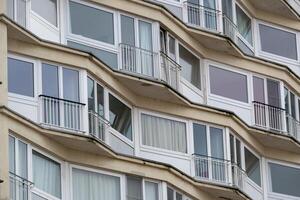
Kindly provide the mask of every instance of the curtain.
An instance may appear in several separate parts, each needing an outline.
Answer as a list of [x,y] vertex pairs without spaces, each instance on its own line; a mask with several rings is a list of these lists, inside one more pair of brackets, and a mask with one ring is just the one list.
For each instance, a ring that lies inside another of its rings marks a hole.
[[61,173],[60,164],[38,153],[34,151],[33,152],[33,176],[34,186],[58,198],[61,198]]
[[144,145],[146,145],[164,149],[185,153],[187,152],[186,130],[185,123],[177,121],[166,119],[159,117],[142,114],[142,140]]
[[141,50],[139,50],[139,54],[141,54],[137,56],[140,57],[140,61],[141,73],[145,75],[152,76],[153,74],[153,66],[152,39],[152,25],[149,23],[143,21],[139,21],[139,38],[140,46]]
[[73,190],[73,200],[84,200],[82,199],[91,200],[117,200],[121,199],[120,194],[120,178],[118,177],[111,176],[98,173],[94,172],[91,172],[84,170],[72,168]]
[[145,182],[145,192],[146,200],[158,200],[158,184],[156,183],[149,182]]

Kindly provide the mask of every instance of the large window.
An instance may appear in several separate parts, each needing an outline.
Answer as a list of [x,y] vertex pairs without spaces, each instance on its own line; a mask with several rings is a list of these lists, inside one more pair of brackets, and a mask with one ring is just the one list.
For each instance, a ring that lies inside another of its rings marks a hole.
[[114,44],[114,17],[112,13],[92,7],[70,1],[70,26],[72,34],[80,35],[92,39],[110,44]]
[[261,179],[260,166],[260,162],[259,158],[258,158],[251,152],[246,148],[244,148],[245,158],[245,170],[249,178],[253,181],[258,185],[261,186]]
[[300,169],[298,168],[291,167],[273,163],[269,163],[270,177],[270,188],[272,192],[288,195],[293,196],[300,197],[300,192],[299,188],[300,182]]
[[217,67],[211,66],[209,67],[210,91],[212,94],[219,95],[225,97],[243,102],[248,103],[248,99],[247,80],[247,76],[245,75],[219,68]]
[[113,95],[109,94],[109,120],[111,124],[112,127],[120,133],[131,140],[132,140],[132,126],[131,113],[131,109],[115,97]]
[[57,26],[57,0],[31,0],[31,9],[36,13],[45,19],[52,24],[52,25]]
[[11,58],[8,58],[8,92],[31,97],[34,97],[34,67],[33,63],[23,61]]
[[182,67],[181,72],[182,77],[183,77],[188,81],[198,88],[201,89],[200,74],[200,64],[199,59],[195,56],[189,51],[181,45],[179,45],[179,62]]
[[237,5],[236,6],[236,12],[237,28],[240,34],[248,43],[252,45],[252,27],[251,20],[243,10]]
[[60,164],[39,153],[35,151],[33,151],[32,158],[32,165],[33,179],[35,187],[52,195],[58,198],[61,198],[61,169]]
[[73,196],[73,200],[81,200],[85,199],[92,200],[98,200],[102,199],[109,200],[121,200],[120,177],[103,174],[100,173],[83,170],[81,169],[73,168],[72,171]]
[[145,114],[141,114],[142,132],[142,143],[145,145],[165,149],[174,151],[178,152],[187,153],[186,123],[182,122],[150,115]]
[[294,60],[298,60],[297,43],[296,35],[297,34],[280,29],[268,26],[263,24],[259,24],[259,30],[261,46],[261,50],[265,52],[273,54]]

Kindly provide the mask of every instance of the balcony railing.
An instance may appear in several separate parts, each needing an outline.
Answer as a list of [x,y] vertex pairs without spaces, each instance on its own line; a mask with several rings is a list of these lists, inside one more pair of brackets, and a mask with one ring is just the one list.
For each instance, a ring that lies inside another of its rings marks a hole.
[[287,131],[290,136],[292,136],[300,141],[300,122],[290,115],[288,113],[286,117],[287,125]]
[[33,183],[13,173],[11,173],[9,174],[10,184],[10,200],[28,200],[28,195],[32,186],[33,186]]
[[232,185],[242,190],[243,192],[245,188],[246,181],[248,177],[245,171],[240,167],[237,164],[233,163],[231,164],[232,174]]
[[285,132],[284,124],[285,110],[281,108],[254,101],[253,103],[254,117],[255,126],[270,130],[281,132]]
[[198,155],[193,155],[195,168],[195,174],[196,178],[202,179],[214,182],[220,182],[218,183],[228,184],[230,181],[229,176],[229,172],[231,164],[230,161],[206,156]]
[[119,49],[120,47],[121,61],[121,70],[128,72],[137,74],[149,77],[154,77],[155,73],[155,66],[158,65],[158,53],[148,50],[133,46],[126,44],[121,43]]
[[234,42],[236,42],[237,38],[238,29],[237,28],[236,24],[229,18],[225,15],[223,15],[223,34],[228,37]]
[[85,105],[85,104],[80,103],[72,101],[44,95],[40,95],[39,98],[40,98],[39,102],[41,114],[41,120],[42,124],[52,127],[56,127],[64,129],[69,130],[80,132],[82,132],[83,128],[82,122],[83,120],[83,109]]
[[180,73],[181,67],[176,61],[172,60],[169,56],[162,52],[160,52],[161,71],[161,80],[166,82],[167,83],[172,87],[177,90],[179,87],[180,77]]
[[198,4],[194,4],[189,2],[184,2],[184,9],[186,10],[187,16],[187,23],[192,26],[193,26],[210,30],[217,31],[220,23],[221,17],[220,19],[221,13],[221,12],[217,10],[203,6]]
[[110,126],[110,123],[97,113],[93,111],[89,111],[89,134],[94,137],[102,141],[105,141],[105,137]]

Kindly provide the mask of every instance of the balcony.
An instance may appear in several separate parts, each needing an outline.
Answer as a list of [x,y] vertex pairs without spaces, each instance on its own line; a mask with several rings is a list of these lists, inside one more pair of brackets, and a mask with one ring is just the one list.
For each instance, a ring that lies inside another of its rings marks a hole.
[[110,127],[110,123],[100,115],[99,114],[95,112],[90,110],[88,114],[89,120],[89,133],[91,136],[104,142],[106,141],[106,137]]
[[287,131],[288,135],[292,136],[299,141],[300,141],[300,122],[290,115],[288,113],[286,117],[287,125]]
[[285,110],[281,108],[266,104],[254,101],[253,103],[254,121],[254,125],[260,128],[261,128],[282,133],[283,132],[285,132]]
[[80,103],[72,101],[44,95],[40,95],[39,98],[39,104],[41,120],[42,125],[52,127],[56,127],[60,129],[74,131],[79,132],[83,132],[83,111],[85,104]]
[[180,78],[180,74],[181,66],[173,60],[166,54],[162,52],[160,52],[160,58],[161,80],[165,82],[176,90],[180,89],[179,88]]
[[28,197],[31,187],[32,189],[33,183],[15,174],[10,172],[9,176],[10,182],[10,200],[28,200]]

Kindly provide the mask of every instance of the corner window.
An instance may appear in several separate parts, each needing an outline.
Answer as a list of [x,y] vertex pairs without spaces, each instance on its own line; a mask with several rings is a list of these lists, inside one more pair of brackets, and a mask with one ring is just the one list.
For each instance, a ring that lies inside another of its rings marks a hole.
[[251,20],[243,10],[237,5],[236,6],[236,12],[237,28],[241,36],[248,42],[252,45],[252,27]]
[[56,26],[57,26],[57,0],[31,0],[31,9],[36,13],[53,25]]
[[121,192],[120,177],[103,174],[84,170],[80,169],[74,168],[72,170],[73,200],[92,199],[119,200],[121,199]]
[[261,24],[259,24],[259,30],[261,46],[261,50],[265,52],[273,54],[294,60],[298,60],[297,43],[296,34],[291,32],[285,31],[281,29],[276,28]]
[[13,93],[30,97],[34,97],[34,67],[33,63],[27,62],[20,60],[9,58],[8,59],[8,92]]
[[182,122],[150,115],[145,114],[141,114],[142,132],[142,139],[143,145],[145,145],[164,149],[183,153],[187,153],[186,123]]
[[209,67],[210,83],[210,92],[213,94],[218,95],[232,99],[246,103],[248,103],[248,97],[247,76],[242,74],[223,69],[217,67],[211,66]]
[[300,197],[300,192],[299,188],[300,182],[300,169],[298,168],[291,167],[273,163],[269,163],[270,177],[270,182],[271,186],[270,188],[272,192],[288,195],[298,197]]
[[260,166],[260,162],[259,158],[258,158],[246,148],[244,148],[245,154],[245,170],[247,174],[248,177],[258,185],[261,186],[261,179]]
[[115,97],[113,95],[109,94],[109,120],[111,124],[112,127],[120,133],[129,139],[132,140],[132,128],[131,113],[131,109]]
[[91,39],[110,44],[114,44],[114,17],[113,13],[112,13],[92,7],[70,1],[70,21],[71,33],[83,36]]

